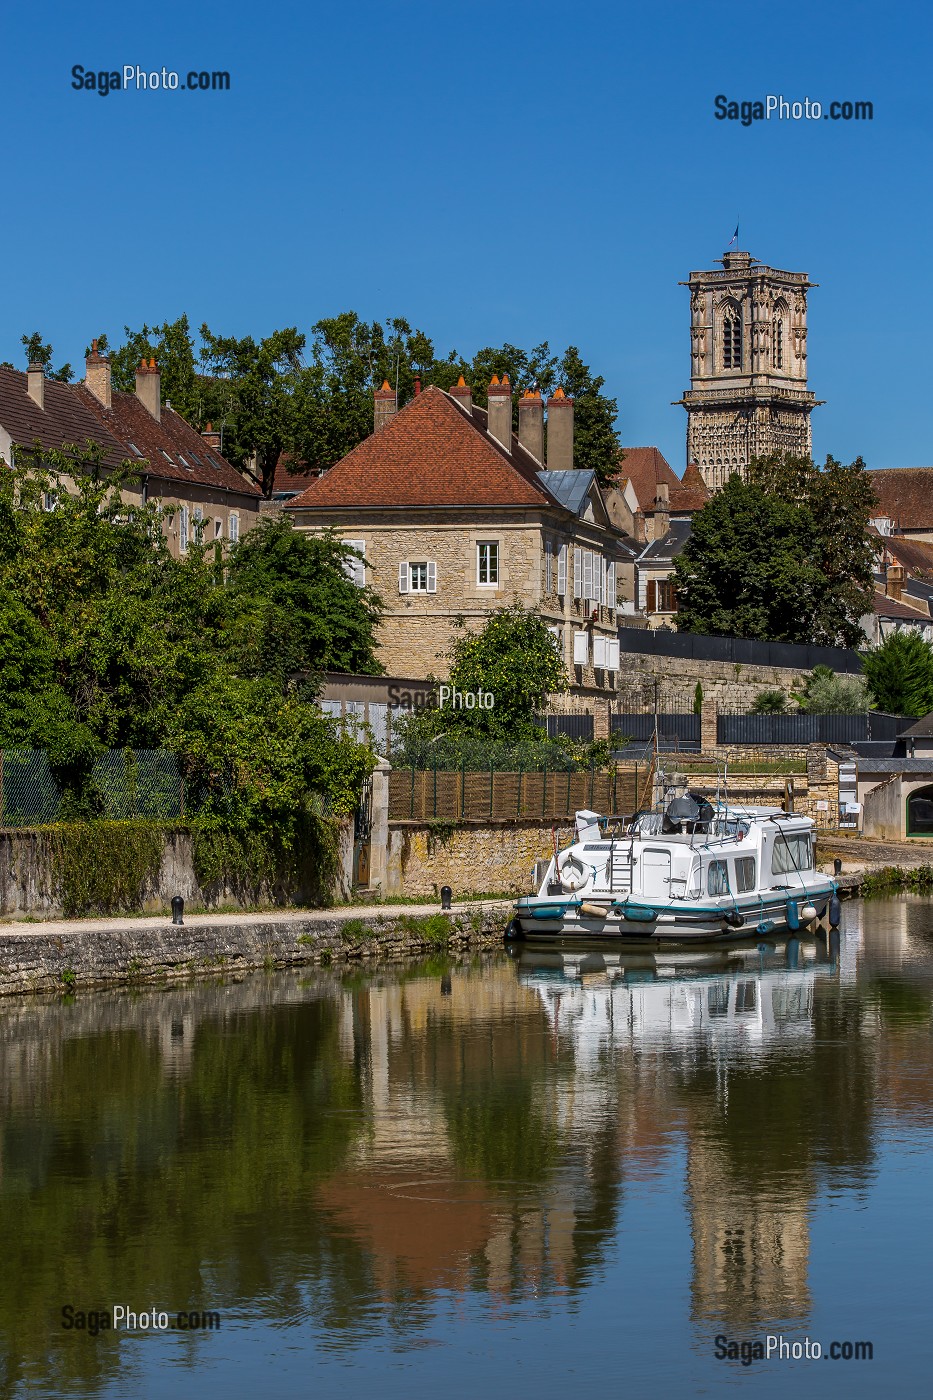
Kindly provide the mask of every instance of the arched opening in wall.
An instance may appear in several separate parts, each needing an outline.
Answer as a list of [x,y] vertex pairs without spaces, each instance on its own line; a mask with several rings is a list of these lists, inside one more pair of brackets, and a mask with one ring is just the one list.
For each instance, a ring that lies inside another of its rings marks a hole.
[[933,836],[933,784],[913,791],[907,798],[907,836]]
[[722,369],[742,370],[742,319],[740,307],[733,299],[727,299],[720,305],[721,349]]
[[772,333],[772,360],[774,369],[783,370],[784,366],[785,326],[788,313],[787,303],[780,299],[775,305],[773,318]]

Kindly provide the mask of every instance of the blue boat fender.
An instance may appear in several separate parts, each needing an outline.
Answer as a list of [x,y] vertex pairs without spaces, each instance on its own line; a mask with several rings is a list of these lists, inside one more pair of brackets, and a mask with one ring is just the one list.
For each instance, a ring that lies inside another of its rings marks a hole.
[[789,929],[796,931],[800,926],[800,919],[796,900],[788,899],[786,906],[786,919]]
[[841,922],[841,902],[839,898],[838,893],[834,891],[829,901],[828,910],[829,923],[831,928],[837,928]]

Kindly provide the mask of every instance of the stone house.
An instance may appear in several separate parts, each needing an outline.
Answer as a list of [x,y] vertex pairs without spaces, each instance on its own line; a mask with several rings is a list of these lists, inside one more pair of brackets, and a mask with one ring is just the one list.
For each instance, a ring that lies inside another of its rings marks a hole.
[[874,469],[867,473],[879,502],[872,523],[882,536],[900,536],[910,541],[933,543],[933,467],[914,467],[910,468]]
[[234,542],[258,521],[261,493],[219,454],[219,436],[208,430],[201,435],[161,400],[161,375],[155,361],[142,362],[136,372],[136,394],[112,390],[110,361],[96,351],[96,343],[86,362],[86,381],[73,385],[46,378],[41,366],[33,365],[24,373],[0,366],[0,460],[10,463],[13,448],[29,449],[38,441],[47,452],[94,442],[102,449],[104,467],[115,468],[128,461],[139,474],[122,489],[125,500],[138,504],[154,502],[171,510],[163,525],[170,551],[178,558],[200,532],[204,540]]
[[614,694],[619,664],[618,624],[632,609],[635,545],[612,521],[593,472],[573,467],[573,403],[559,389],[548,402],[548,455],[544,461],[544,403],[538,392],[526,392],[519,401],[519,433],[513,434],[511,385],[493,376],[487,411],[472,402],[471,390],[462,380],[447,393],[432,385],[398,412],[395,394],[386,383],[375,395],[375,432],[283,508],[299,530],[334,530],[361,554],[356,577],[373,585],[385,606],[378,655],[389,674],[446,677],[448,652],[460,620],[475,631],[492,611],[515,600],[536,610],[551,630],[578,696]]

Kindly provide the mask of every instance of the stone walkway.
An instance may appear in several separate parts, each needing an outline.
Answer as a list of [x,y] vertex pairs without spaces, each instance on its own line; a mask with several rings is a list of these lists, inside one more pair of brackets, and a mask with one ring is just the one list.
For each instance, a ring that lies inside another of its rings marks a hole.
[[[356,918],[372,919],[381,915],[386,921],[403,916],[425,917],[441,912],[439,904],[369,904],[322,909],[292,908],[251,912],[231,909],[225,912],[185,914],[184,927],[207,928],[239,924],[283,926],[292,923],[306,925],[342,923]],[[0,934],[5,937],[18,935],[29,936],[43,935],[63,937],[86,934],[160,932],[172,927],[171,913],[167,911],[165,915],[113,917],[66,920],[0,920]],[[452,904],[450,912],[456,914],[511,908],[512,900],[476,900]]]
[[[818,836],[817,843],[818,851],[821,857],[829,852],[842,858],[844,875],[873,871],[890,866],[909,868],[933,864],[933,844],[926,841],[882,841],[844,836]],[[831,860],[820,865],[828,873],[832,873],[833,867]]]

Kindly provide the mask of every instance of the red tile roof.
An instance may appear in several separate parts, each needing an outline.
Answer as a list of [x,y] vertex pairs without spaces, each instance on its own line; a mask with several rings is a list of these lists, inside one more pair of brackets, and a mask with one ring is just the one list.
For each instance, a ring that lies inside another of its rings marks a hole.
[[687,467],[678,487],[670,490],[670,504],[672,512],[683,513],[692,512],[702,509],[710,498],[710,492],[696,463],[690,463]]
[[111,409],[105,409],[82,383],[74,389],[88,409],[109,432],[123,444],[122,457],[134,462],[146,459],[148,476],[168,482],[179,481],[222,489],[258,499],[261,495],[259,488],[245,478],[214,449],[208,446],[201,435],[173,410],[164,404],[161,409],[161,421],[157,421],[135,395],[113,390]]
[[875,515],[889,517],[897,528],[904,530],[933,529],[933,467],[913,467],[909,468],[879,469],[869,471],[867,475],[875,490],[879,503]]
[[26,373],[0,366],[0,426],[10,434],[15,445],[29,448],[38,440],[45,451],[59,450],[66,445],[84,448],[89,439],[102,447],[106,466],[118,466],[126,454],[120,442],[93,414],[76,391],[76,386],[47,378],[44,385],[44,408],[40,409],[28,394]]
[[904,567],[911,574],[926,578],[933,577],[933,544],[896,535],[880,536],[880,541],[889,555]]
[[486,412],[474,407],[471,416],[442,390],[430,385],[392,418],[388,425],[365,440],[284,508],[288,510],[307,509],[425,506],[547,506],[557,503],[536,477],[542,466],[513,439],[511,455],[486,431]]
[[170,408],[162,406],[160,423],[155,420],[135,395],[113,391],[111,409],[105,409],[83,383],[74,385],[48,379],[44,383],[44,409],[40,409],[27,392],[27,374],[0,366],[0,427],[7,429],[16,445],[30,446],[38,439],[45,450],[56,450],[73,444],[83,448],[89,440],[101,445],[105,465],[115,467],[125,460],[141,465],[144,458],[148,464],[145,470],[152,479],[200,484],[258,498],[261,494],[257,486],[245,480],[217,451],[207,446],[199,433]]
[[930,621],[929,610],[918,602],[916,606],[909,606],[906,602],[890,598],[881,589],[876,588],[874,596],[874,612],[881,616],[916,621]]

